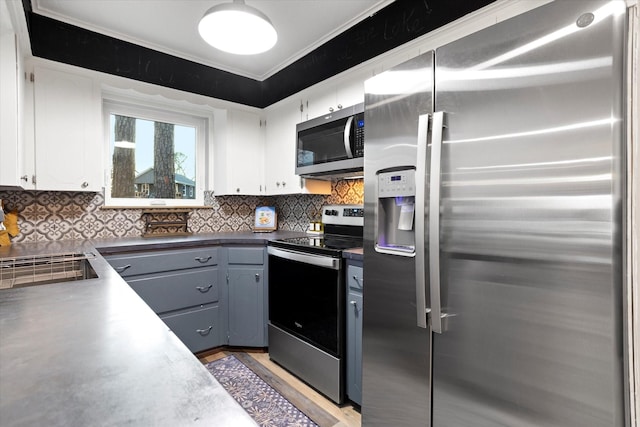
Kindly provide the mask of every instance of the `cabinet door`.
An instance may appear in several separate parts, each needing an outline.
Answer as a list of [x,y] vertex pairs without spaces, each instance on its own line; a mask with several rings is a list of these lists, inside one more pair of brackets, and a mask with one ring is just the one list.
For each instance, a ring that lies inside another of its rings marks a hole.
[[266,347],[264,303],[265,294],[264,287],[264,269],[260,267],[229,267],[228,272],[229,281],[228,304],[228,315],[229,345],[235,346]]
[[300,120],[300,111],[295,109],[298,107],[291,102],[271,110],[267,116],[266,139],[266,178],[267,192],[272,195],[281,194],[299,193],[302,189],[298,178],[295,174],[295,149],[296,125]]
[[312,194],[331,194],[331,183],[326,181],[303,179],[295,174],[296,138],[296,126],[301,120],[301,113],[298,105],[291,102],[270,109],[267,116],[266,137],[266,190],[268,195],[293,194],[307,193]]
[[362,293],[351,291],[348,294],[347,319],[347,395],[355,403],[361,404],[362,396],[362,306],[363,308]]
[[216,114],[217,122],[216,126],[221,125],[220,120],[225,120],[223,134],[216,143],[216,154],[215,159],[216,165],[214,186],[216,195],[240,194],[245,195],[259,195],[265,193],[264,172],[264,132],[259,114],[241,111],[227,111],[226,114]]
[[331,85],[331,87],[320,90],[310,95],[305,103],[305,111],[303,117],[304,121],[309,120],[326,115],[334,111],[338,111],[335,86]]
[[62,71],[35,66],[34,107],[35,135],[35,189],[58,191],[100,191],[103,185],[102,140],[100,129],[100,101],[91,78]]
[[[0,100],[0,153],[2,153],[2,163],[0,167],[0,187],[7,186],[19,186],[23,184],[20,179],[21,172],[20,145],[21,104],[20,89],[22,79],[18,78],[23,74],[20,69],[21,63],[18,59],[16,37],[9,24],[5,24],[5,20],[0,20],[0,91],[1,95]],[[5,4],[2,2],[0,9],[3,13],[7,13]]]
[[337,89],[337,96],[336,94],[337,103],[343,107],[347,107],[364,102],[364,80],[358,79],[351,82],[341,84]]
[[343,82],[339,84],[330,84],[325,87],[320,86],[308,95],[308,99],[304,103],[303,120],[310,120],[353,105],[364,102],[364,79],[356,78],[349,82]]

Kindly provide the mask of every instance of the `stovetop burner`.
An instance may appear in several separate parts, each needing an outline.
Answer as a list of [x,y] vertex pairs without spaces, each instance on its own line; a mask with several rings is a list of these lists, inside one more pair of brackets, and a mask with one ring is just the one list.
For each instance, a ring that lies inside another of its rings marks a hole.
[[323,222],[325,229],[324,235],[312,235],[290,238],[280,239],[270,242],[271,245],[292,250],[296,250],[332,256],[336,257],[340,257],[343,250],[362,247],[363,217],[363,210],[362,205],[328,205],[323,208]]

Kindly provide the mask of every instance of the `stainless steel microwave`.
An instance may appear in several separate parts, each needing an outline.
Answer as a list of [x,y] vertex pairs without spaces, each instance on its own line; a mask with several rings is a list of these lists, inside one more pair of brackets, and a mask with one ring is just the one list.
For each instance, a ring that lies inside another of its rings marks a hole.
[[360,103],[296,125],[297,134],[296,155],[296,175],[320,178],[331,176],[347,176],[356,173],[362,173],[364,162],[364,104]]

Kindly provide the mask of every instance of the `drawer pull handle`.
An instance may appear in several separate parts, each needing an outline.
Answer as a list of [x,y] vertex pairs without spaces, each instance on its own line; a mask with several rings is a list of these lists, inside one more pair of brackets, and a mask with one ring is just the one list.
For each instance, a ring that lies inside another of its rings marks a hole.
[[197,329],[196,332],[202,336],[205,336],[209,334],[212,329],[212,326],[210,326],[206,329]]
[[126,270],[132,266],[129,264],[127,265],[121,266],[119,267],[115,267],[116,272],[121,273],[125,271]]
[[361,287],[362,287],[362,279],[357,276],[358,275],[353,275],[352,277],[355,282]]
[[208,256],[206,257],[195,257],[195,261],[197,261],[201,263],[205,263],[209,261],[212,257],[213,256]]
[[205,293],[209,291],[212,287],[214,285],[210,284],[207,286],[198,286],[195,288],[201,292],[201,293]]

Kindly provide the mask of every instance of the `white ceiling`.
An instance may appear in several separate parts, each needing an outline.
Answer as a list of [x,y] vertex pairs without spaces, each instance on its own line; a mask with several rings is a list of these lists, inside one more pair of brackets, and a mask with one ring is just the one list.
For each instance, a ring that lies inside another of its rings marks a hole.
[[278,33],[278,42],[272,50],[258,55],[244,56],[234,55],[218,51],[204,42],[198,34],[197,25],[206,10],[217,4],[228,3],[233,0],[32,0],[33,12],[146,47],[236,74],[262,81],[342,32],[394,1],[392,0],[245,0],[246,4],[260,10],[270,18]]

